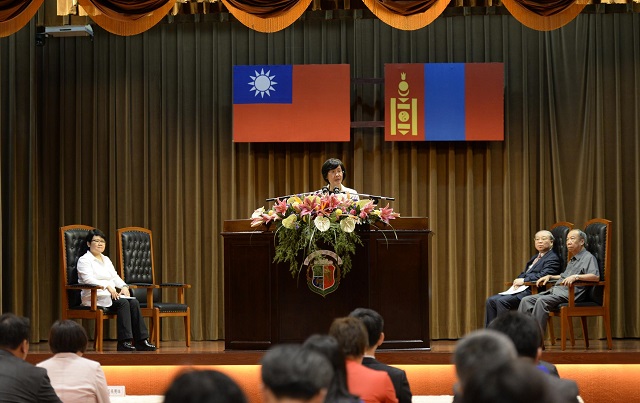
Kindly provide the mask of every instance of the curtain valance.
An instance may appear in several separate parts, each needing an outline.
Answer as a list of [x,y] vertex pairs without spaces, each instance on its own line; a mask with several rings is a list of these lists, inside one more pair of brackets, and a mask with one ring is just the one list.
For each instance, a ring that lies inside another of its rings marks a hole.
[[26,25],[28,22],[35,14],[42,4],[44,0],[0,0],[0,37],[6,37],[16,32]]

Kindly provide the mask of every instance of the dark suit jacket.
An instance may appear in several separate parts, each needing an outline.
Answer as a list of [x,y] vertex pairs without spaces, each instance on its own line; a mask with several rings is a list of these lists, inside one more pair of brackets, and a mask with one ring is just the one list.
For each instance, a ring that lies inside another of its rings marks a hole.
[[412,398],[412,394],[405,371],[382,363],[371,357],[363,357],[362,365],[375,370],[384,371],[388,373],[394,386],[399,403],[411,403]]
[[[527,273],[527,270],[538,255],[539,254],[534,255],[525,265],[524,270],[516,278],[523,278],[525,282],[535,282],[540,278],[547,275],[558,275],[563,272],[564,266],[556,253],[552,250],[549,250]],[[518,293],[523,294],[522,298],[530,293]]]
[[574,403],[578,402],[579,390],[576,382],[572,380],[558,378],[552,375],[548,375],[546,376],[550,389],[551,393],[554,397],[554,402],[561,403]]
[[35,366],[15,356],[8,351],[0,349],[0,402],[61,402],[50,383],[46,370]]

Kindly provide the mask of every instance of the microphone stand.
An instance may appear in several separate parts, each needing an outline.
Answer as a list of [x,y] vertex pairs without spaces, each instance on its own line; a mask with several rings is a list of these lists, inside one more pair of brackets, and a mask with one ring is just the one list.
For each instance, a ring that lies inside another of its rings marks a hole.
[[294,196],[304,196],[322,193],[326,193],[322,191],[314,191],[312,192],[305,192],[280,196],[267,198],[265,202],[272,202],[278,200],[287,199]]
[[[305,192],[303,193],[286,195],[274,197],[267,198],[265,202],[272,202],[278,200],[287,199],[294,196],[303,196],[315,194],[326,194],[330,193],[335,194],[340,194],[345,193],[340,191],[336,192],[335,191],[331,192],[327,189],[323,188],[324,191]],[[375,204],[376,204],[381,200],[391,201],[395,201],[395,198],[387,196],[359,193],[355,194],[360,198],[367,199],[373,199]]]

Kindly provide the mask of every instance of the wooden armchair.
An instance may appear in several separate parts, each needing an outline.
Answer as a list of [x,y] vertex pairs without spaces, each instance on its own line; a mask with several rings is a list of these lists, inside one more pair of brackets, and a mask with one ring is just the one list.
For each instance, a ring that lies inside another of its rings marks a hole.
[[[568,327],[571,335],[571,346],[575,345],[573,334],[572,317],[580,317],[586,349],[589,347],[587,317],[603,317],[608,349],[612,349],[612,342],[610,316],[611,252],[611,221],[599,218],[594,218],[585,224],[584,231],[587,236],[585,248],[597,258],[600,274],[600,282],[577,282],[569,286],[569,301],[565,304],[561,304],[558,310],[550,313],[550,317],[560,317],[561,323],[561,348],[564,352],[566,346],[566,332]],[[575,302],[575,286],[584,286],[589,287],[588,295],[584,301]]]
[[[97,290],[102,288],[96,285],[78,283],[77,261],[88,249],[86,242],[86,236],[93,227],[82,225],[68,225],[60,228],[60,244],[62,304],[62,319],[88,319],[95,320],[95,351],[103,351],[103,319],[115,319],[116,315],[107,308],[97,306]],[[81,290],[91,290],[91,306],[83,306],[81,302]]]
[[[117,230],[118,258],[120,273],[123,279],[130,287],[131,294],[138,299],[144,316],[150,316],[152,321],[151,328],[152,338],[156,346],[160,348],[160,338],[161,332],[160,319],[164,317],[183,317],[184,323],[186,346],[190,347],[190,308],[185,302],[184,291],[191,285],[180,283],[165,283],[157,284],[154,267],[152,232],[148,229],[137,227],[128,227]],[[165,289],[173,289],[177,291],[177,302],[167,302],[162,300],[161,293]]]

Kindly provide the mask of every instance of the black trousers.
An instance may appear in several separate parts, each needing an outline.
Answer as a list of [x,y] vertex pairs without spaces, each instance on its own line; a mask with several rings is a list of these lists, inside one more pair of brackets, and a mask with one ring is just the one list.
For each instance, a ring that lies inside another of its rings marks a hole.
[[136,341],[147,339],[149,336],[148,330],[142,316],[139,303],[137,299],[120,298],[116,300],[113,300],[110,310],[115,312],[117,315],[117,336],[119,341],[134,339]]

